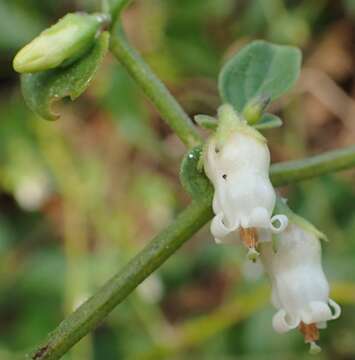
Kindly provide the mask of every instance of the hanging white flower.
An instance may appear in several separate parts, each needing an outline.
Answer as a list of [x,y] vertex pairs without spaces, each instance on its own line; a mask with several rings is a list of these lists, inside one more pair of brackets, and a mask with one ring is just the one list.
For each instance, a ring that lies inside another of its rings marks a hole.
[[258,241],[269,240],[271,233],[280,233],[287,225],[287,217],[283,215],[272,216],[275,204],[276,196],[275,191],[269,179],[270,155],[265,138],[256,130],[247,124],[245,120],[239,117],[230,105],[222,105],[218,112],[218,127],[216,133],[208,140],[204,152],[204,165],[205,173],[214,186],[213,209],[215,216],[211,224],[211,232],[217,242],[233,242],[241,238],[248,248],[254,249]]
[[261,245],[261,260],[270,278],[272,285],[272,303],[278,310],[273,319],[273,326],[276,332],[283,333],[298,327],[305,337],[305,342],[310,344],[312,352],[320,349],[315,343],[319,338],[319,329],[324,328],[327,321],[337,318],[341,312],[340,306],[329,298],[329,286],[321,265],[321,247],[319,239],[313,231],[308,231],[304,228],[294,223],[290,223],[285,231],[280,236],[275,250],[272,243],[265,243]]

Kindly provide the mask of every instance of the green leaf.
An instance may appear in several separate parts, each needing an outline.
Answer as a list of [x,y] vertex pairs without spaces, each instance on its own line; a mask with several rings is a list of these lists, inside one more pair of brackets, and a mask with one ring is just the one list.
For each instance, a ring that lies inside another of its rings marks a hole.
[[257,96],[269,96],[274,100],[290,89],[295,83],[299,75],[301,64],[301,52],[295,47],[277,45],[262,41],[254,41],[240,51],[228,61],[221,71],[219,78],[219,90],[223,101],[232,104],[238,111],[242,111],[248,101]]
[[190,194],[193,199],[212,201],[213,188],[211,183],[205,175],[203,171],[199,171],[198,168],[199,160],[202,155],[202,147],[201,145],[194,148],[187,153],[184,158],[181,165],[180,174],[180,179],[182,184],[186,191]]
[[264,113],[266,114],[263,114],[260,121],[254,125],[252,126],[258,130],[262,130],[274,128],[281,127],[283,123],[281,119],[277,116],[269,113]]
[[70,66],[65,68],[60,68],[33,74],[27,74],[21,75],[21,80],[22,92],[26,102],[30,109],[45,119],[50,120],[56,120],[60,115],[53,113],[51,109],[52,103],[66,97],[70,97],[72,101],[78,97],[88,88],[108,49],[109,43],[109,34],[104,31],[96,41],[94,46],[87,55]]
[[211,116],[199,114],[194,117],[195,122],[201,127],[207,129],[212,130],[216,130],[218,124],[217,119]]

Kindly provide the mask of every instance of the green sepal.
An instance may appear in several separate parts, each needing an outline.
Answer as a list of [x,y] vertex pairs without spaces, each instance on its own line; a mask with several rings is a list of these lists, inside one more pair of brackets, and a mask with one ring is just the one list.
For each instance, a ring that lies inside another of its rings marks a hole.
[[283,121],[277,116],[273,114],[268,113],[264,113],[266,114],[263,114],[259,122],[252,126],[258,130],[263,130],[281,127],[283,123]]
[[238,112],[234,110],[233,106],[230,104],[222,104],[218,109],[218,125],[216,131],[214,135],[217,142],[218,146],[222,146],[228,139],[232,134],[237,132],[242,133],[254,138],[258,141],[262,142],[266,142],[265,137],[258,131],[253,127],[247,124],[247,123]]
[[53,103],[63,98],[68,97],[74,100],[80,96],[89,86],[95,74],[102,62],[104,57],[107,52],[109,44],[109,33],[104,31],[96,41],[94,46],[87,55],[68,67],[55,69],[33,74],[25,74],[21,75],[21,86],[24,99],[31,110],[43,118],[49,120],[54,120],[58,118],[59,114],[53,113],[51,108]]
[[201,127],[208,130],[216,130],[218,125],[218,123],[217,119],[211,116],[207,115],[199,114],[194,117],[195,122]]

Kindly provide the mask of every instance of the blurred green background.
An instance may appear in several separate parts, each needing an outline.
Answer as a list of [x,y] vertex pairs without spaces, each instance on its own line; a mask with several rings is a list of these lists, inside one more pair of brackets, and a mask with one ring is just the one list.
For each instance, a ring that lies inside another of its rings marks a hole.
[[[189,201],[178,180],[179,163],[185,149],[123,69],[111,56],[107,57],[92,86],[77,102],[60,104],[61,119],[56,122],[47,122],[38,118],[27,109],[21,96],[18,76],[11,70],[11,61],[16,51],[39,32],[70,10],[98,10],[99,2],[92,0],[0,0],[0,360],[11,360],[24,350],[33,347],[69,313],[88,297],[183,209]],[[227,58],[250,40],[258,38],[302,47],[304,55],[304,70],[295,89],[271,108],[284,118],[285,127],[267,132],[274,162],[298,158],[355,143],[355,68],[354,59],[355,37],[355,0],[309,0],[137,0],[124,14],[124,24],[131,40],[189,113],[213,114],[220,103],[216,83],[219,69]],[[240,247],[214,245],[207,225],[156,273],[148,279],[91,334],[74,347],[64,358],[75,360],[155,359],[266,359],[308,359],[307,348],[297,331],[281,336],[272,331],[271,320],[274,311],[268,301],[269,293],[267,283],[259,268],[245,262],[245,251]],[[323,352],[317,359],[355,359],[355,289],[354,268],[355,246],[355,172],[349,171],[281,189],[283,195],[289,197],[291,206],[326,232],[331,242],[324,244],[324,267],[333,287],[333,296],[343,307],[343,315],[320,334]]]

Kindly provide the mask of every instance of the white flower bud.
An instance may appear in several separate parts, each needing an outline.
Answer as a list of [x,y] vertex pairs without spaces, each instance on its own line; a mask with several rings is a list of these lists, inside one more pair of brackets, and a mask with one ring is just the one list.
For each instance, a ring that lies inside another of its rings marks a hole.
[[306,342],[310,343],[314,351],[315,349],[314,342],[319,338],[318,329],[325,327],[327,321],[337,318],[341,312],[339,305],[329,298],[329,286],[321,265],[321,247],[320,242],[313,232],[306,231],[301,227],[292,223],[287,228],[279,237],[278,246],[275,252],[271,243],[265,243],[261,245],[261,260],[270,278],[272,285],[272,303],[278,310],[273,319],[273,327],[278,333],[283,333],[298,327],[304,335]]
[[239,238],[240,230],[249,229],[255,231],[259,241],[270,240],[270,232],[279,233],[287,226],[287,217],[283,215],[272,216],[276,199],[275,191],[269,179],[270,155],[266,142],[263,136],[232,113],[232,109],[225,104],[219,111],[219,122],[226,119],[229,123],[227,128],[222,122],[219,126],[224,127],[222,135],[218,132],[208,142],[204,154],[204,165],[205,173],[214,186],[213,209],[215,216],[211,224],[211,231],[217,242],[225,242],[234,241]]

